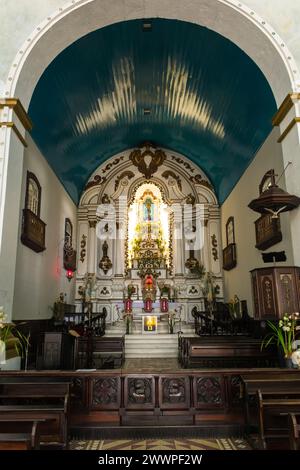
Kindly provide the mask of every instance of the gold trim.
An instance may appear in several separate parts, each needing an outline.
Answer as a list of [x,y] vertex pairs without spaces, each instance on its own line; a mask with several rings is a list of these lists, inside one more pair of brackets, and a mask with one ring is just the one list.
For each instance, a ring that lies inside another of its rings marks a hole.
[[297,117],[293,118],[289,125],[287,127],[284,131],[280,136],[277,141],[279,143],[281,143],[285,138],[294,126],[295,124],[300,123],[300,117]]
[[8,107],[13,109],[17,116],[20,121],[26,130],[31,131],[33,126],[32,122],[29,117],[23,106],[18,98],[7,98],[0,101],[0,109],[3,109],[4,107]]
[[280,106],[278,110],[272,119],[272,124],[273,126],[277,126],[281,123],[288,113],[293,106],[295,101],[300,100],[300,93],[289,93],[284,100]]
[[26,141],[23,137],[20,132],[16,126],[13,122],[0,122],[0,127],[7,127],[12,128],[12,129],[15,133],[18,138],[24,146],[24,147],[28,147],[28,145]]

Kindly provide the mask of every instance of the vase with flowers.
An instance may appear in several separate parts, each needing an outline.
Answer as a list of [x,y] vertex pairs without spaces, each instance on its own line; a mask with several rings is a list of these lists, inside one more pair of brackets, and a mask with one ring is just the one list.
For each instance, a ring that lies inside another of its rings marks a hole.
[[284,358],[286,367],[292,367],[292,355],[294,351],[295,347],[295,341],[296,337],[300,330],[299,319],[299,314],[297,311],[296,313],[286,314],[279,320],[278,325],[271,321],[267,321],[267,325],[271,331],[267,334],[265,338],[263,339],[261,347],[267,347],[272,344],[276,344]]
[[25,371],[27,368],[27,361],[30,333],[27,336],[20,332],[14,323],[7,323],[7,315],[5,314],[3,306],[0,306],[0,365],[6,364],[6,353],[8,349],[14,349],[17,356],[20,356],[21,358],[25,357]]
[[132,313],[126,311],[123,317],[124,322],[125,321],[126,329],[126,333],[128,336],[131,332],[133,323],[133,317]]

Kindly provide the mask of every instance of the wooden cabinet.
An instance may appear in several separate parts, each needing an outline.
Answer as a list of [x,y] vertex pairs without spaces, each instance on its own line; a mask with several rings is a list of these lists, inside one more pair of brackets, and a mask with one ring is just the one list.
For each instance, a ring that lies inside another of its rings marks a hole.
[[58,370],[69,370],[74,368],[74,337],[69,334],[61,332],[45,332],[40,335],[37,353],[37,369]]
[[282,318],[285,313],[291,313],[300,311],[300,267],[271,267],[265,268],[255,269],[251,271],[254,302],[254,319],[275,319]]

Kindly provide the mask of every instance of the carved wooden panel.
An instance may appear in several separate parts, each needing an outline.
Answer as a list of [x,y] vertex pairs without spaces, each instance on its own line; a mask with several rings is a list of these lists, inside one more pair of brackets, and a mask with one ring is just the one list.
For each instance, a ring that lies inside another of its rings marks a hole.
[[120,406],[121,390],[120,381],[120,377],[103,377],[99,378],[91,379],[91,409],[118,409]]
[[265,214],[255,221],[256,243],[255,247],[261,250],[265,250],[270,247],[282,240],[282,233],[280,229],[280,218],[272,218],[271,214]]
[[229,406],[232,407],[241,407],[243,403],[241,395],[241,388],[242,380],[240,375],[232,375],[227,377],[228,397]]
[[86,400],[87,396],[86,394],[87,390],[87,381],[85,378],[81,377],[75,377],[72,379],[70,391],[71,399],[70,397],[71,407],[75,410],[79,408],[83,408],[87,406]]
[[193,389],[194,395],[194,403],[196,408],[216,408],[224,406],[224,384],[223,377],[213,376],[204,376],[200,377],[194,377],[194,385]]
[[161,409],[184,409],[189,408],[190,404],[190,390],[189,377],[185,377],[168,375],[166,376],[159,376],[159,404]]
[[263,306],[264,316],[270,316],[270,317],[274,316],[274,312],[276,311],[276,307],[274,295],[274,281],[272,275],[265,275],[261,278],[260,282],[261,298],[262,298]]
[[263,268],[252,270],[252,279],[254,302],[255,311],[254,316],[258,319],[268,319],[281,318],[284,314],[299,311],[300,306],[299,273],[299,267],[283,267]]
[[155,405],[155,381],[154,376],[150,375],[144,376],[141,375],[137,376],[129,376],[125,377],[124,386],[124,407],[127,409],[153,409]]
[[294,286],[295,281],[293,273],[283,273],[279,274],[279,278],[280,300],[280,306],[283,311],[287,313],[292,313],[298,311],[298,306],[296,300],[295,293],[294,295],[295,289],[295,284]]

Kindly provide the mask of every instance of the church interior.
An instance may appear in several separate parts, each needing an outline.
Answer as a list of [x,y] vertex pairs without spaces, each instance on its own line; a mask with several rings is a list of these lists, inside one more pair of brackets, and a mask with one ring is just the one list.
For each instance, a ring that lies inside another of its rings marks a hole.
[[75,0],[25,0],[22,6],[2,0],[3,18],[0,47],[3,62],[0,68],[0,450],[70,449],[75,450],[252,450],[300,450],[300,48],[299,44],[300,8],[294,1],[254,0],[137,1]]

